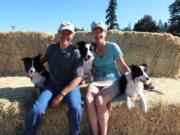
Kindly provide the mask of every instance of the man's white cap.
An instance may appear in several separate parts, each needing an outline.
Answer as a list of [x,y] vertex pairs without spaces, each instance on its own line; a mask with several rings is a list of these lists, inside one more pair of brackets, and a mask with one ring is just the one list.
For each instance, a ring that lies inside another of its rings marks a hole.
[[73,34],[74,32],[74,25],[72,23],[68,22],[64,22],[62,23],[61,23],[59,28],[58,31],[59,32],[63,30],[68,30],[72,32]]
[[102,30],[106,31],[106,27],[104,23],[102,22],[92,22],[91,27],[91,31],[93,31],[96,27],[97,29],[97,27],[102,29]]

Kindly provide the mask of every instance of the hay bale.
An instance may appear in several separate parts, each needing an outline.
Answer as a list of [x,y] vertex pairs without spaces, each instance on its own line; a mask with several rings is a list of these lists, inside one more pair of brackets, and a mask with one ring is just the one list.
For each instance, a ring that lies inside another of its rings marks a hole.
[[81,32],[77,32],[74,36],[73,43],[77,43],[79,41],[83,40],[89,42],[93,42],[94,41],[92,36],[91,32],[85,32],[79,31]]
[[[134,107],[130,110],[125,107],[124,101],[124,97],[118,97],[109,105],[110,117],[108,135],[120,135],[118,134],[127,135],[173,135],[180,135],[180,97],[179,99],[180,91],[180,79],[175,80],[168,78],[152,78],[151,80],[158,89],[160,91],[164,93],[164,95],[158,94],[154,92],[146,92],[145,95],[149,107],[147,113],[145,113],[140,109],[139,104],[139,98],[133,98]],[[18,135],[22,134],[24,126],[24,120],[25,114],[29,109],[35,99],[35,92],[32,84],[28,77],[1,77],[0,80],[0,132],[1,135],[11,135],[13,134]],[[68,122],[66,116],[67,107],[63,103],[58,109],[50,108],[48,109],[46,114],[43,119],[43,122],[38,131],[37,135],[57,135],[59,134],[68,135]],[[88,135],[92,134],[85,109],[84,117],[81,125],[82,129],[82,135]]]
[[124,54],[125,60],[126,60],[128,64],[135,64],[148,63],[149,65],[148,71],[150,75],[158,77],[160,76],[171,77],[180,77],[180,39],[179,37],[175,37],[169,34],[149,33],[131,32],[110,31],[108,34],[107,40],[117,42],[120,46],[121,47]]
[[179,109],[180,111],[180,106],[164,106],[158,105],[155,107],[150,109],[147,113],[143,113],[142,111],[137,108],[133,108],[132,110],[126,110],[128,109],[122,106],[120,107],[118,103],[113,103],[113,108],[111,105],[111,110],[112,108],[109,124],[109,129],[108,134],[111,135],[120,135],[118,134],[125,135],[179,135],[180,133],[180,114]]
[[9,32],[7,33],[0,33],[0,74],[7,73],[11,74],[20,72],[24,71],[24,68],[22,63],[21,58],[29,56],[29,57],[34,56],[41,53],[44,53],[50,41],[51,43],[54,37],[45,33],[29,32]]

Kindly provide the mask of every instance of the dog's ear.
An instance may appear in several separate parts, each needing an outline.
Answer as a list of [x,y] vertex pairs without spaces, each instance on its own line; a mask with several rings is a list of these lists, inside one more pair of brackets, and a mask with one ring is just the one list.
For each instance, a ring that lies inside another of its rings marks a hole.
[[94,42],[91,43],[91,44],[93,48],[93,51],[96,52],[97,50],[97,44]]
[[40,59],[42,55],[40,54],[39,54],[33,58],[37,59]]
[[21,59],[23,62],[25,71],[28,72],[28,70],[27,66],[29,62],[30,60],[31,62],[31,58],[29,57],[25,57]]
[[147,71],[148,64],[144,63],[140,65],[143,66],[145,71]]
[[133,64],[131,65],[129,65],[129,67],[130,69],[134,67],[136,65]]
[[79,48],[79,47],[84,45],[88,42],[82,41],[80,41],[76,43],[77,47]]
[[26,61],[31,60],[31,58],[29,57],[25,57],[21,59],[21,60],[25,62]]

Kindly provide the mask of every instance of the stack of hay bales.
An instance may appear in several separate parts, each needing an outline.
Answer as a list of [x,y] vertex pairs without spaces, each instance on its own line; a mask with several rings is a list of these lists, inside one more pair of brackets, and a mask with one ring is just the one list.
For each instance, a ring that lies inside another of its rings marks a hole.
[[[115,42],[120,46],[124,54],[124,57],[128,64],[135,64],[148,63],[149,67],[148,71],[150,75],[155,76],[160,76],[171,77],[175,78],[180,77],[180,38],[173,36],[169,34],[149,33],[137,32],[123,32],[113,30],[115,31],[108,31],[107,36],[107,40]],[[7,33],[0,33],[0,74],[10,74],[22,72],[24,71],[22,64],[21,58],[27,56],[31,57],[41,53],[42,54],[46,51],[47,45],[55,40],[54,35],[50,35],[45,33],[31,32],[11,32]],[[93,39],[90,32],[76,32],[73,42],[74,44],[81,40],[92,42]]]
[[[180,38],[168,34],[146,33],[112,31],[108,31],[107,40],[117,42],[120,46],[124,54],[124,57],[128,64],[148,63],[149,65],[148,71],[151,76],[156,76],[171,77],[173,78],[152,78],[152,83],[157,87],[160,92],[164,93],[164,95],[153,92],[146,92],[145,95],[148,105],[148,112],[144,113],[140,107],[139,98],[133,98],[134,107],[130,110],[125,107],[123,96],[118,97],[109,104],[110,117],[109,124],[108,135],[171,135],[180,135],[180,97],[179,99],[180,91],[180,68]],[[14,77],[10,78],[0,77],[0,135],[13,135],[11,134],[19,135],[23,133],[24,125],[25,115],[35,100],[35,95],[33,86],[29,78],[23,77]],[[27,56],[33,56],[44,52],[50,42],[54,41],[54,36],[48,34],[42,33],[26,32],[28,33],[18,32],[11,32],[9,33],[0,33],[0,71],[4,74],[23,72],[24,70],[22,63],[20,59]],[[43,118],[42,124],[38,130],[36,135],[68,135],[68,123],[66,115],[67,107],[63,103],[58,109],[49,108]],[[81,40],[92,42],[93,40],[90,32],[77,32],[74,37],[73,44]],[[87,117],[86,108],[81,126],[82,130],[82,135],[90,135],[92,134],[89,122]],[[83,87],[81,92],[85,92],[85,87]],[[4,80],[9,80],[5,82]]]

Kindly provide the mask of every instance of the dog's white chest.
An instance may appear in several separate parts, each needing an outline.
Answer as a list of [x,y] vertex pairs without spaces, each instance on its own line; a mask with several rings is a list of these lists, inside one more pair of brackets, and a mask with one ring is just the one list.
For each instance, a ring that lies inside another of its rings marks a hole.
[[143,84],[136,84],[132,82],[129,82],[127,85],[126,94],[131,97],[137,96],[141,94],[143,91]]
[[44,76],[39,75],[39,76],[34,77],[32,80],[33,84],[36,86],[44,87],[43,86],[46,79]]
[[125,90],[126,95],[130,96],[131,97],[138,96],[143,93],[143,83],[139,81],[137,82],[129,78],[131,77],[127,75],[126,78],[127,76],[127,83],[126,92]]
[[93,61],[89,61],[88,63],[84,63],[83,66],[84,74],[89,74],[90,73],[92,69]]

